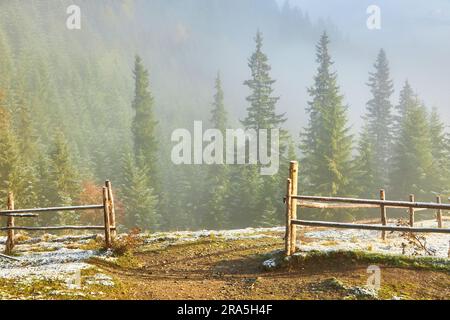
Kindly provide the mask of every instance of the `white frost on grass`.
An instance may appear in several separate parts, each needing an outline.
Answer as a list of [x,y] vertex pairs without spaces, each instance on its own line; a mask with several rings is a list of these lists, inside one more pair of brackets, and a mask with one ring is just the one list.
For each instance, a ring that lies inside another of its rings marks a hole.
[[279,237],[269,233],[275,233],[284,232],[285,228],[283,227],[276,227],[272,228],[253,228],[229,230],[212,230],[190,231],[164,232],[143,235],[146,244],[158,242],[174,242],[176,243],[193,242],[206,238],[212,237],[224,240],[260,239],[265,238],[275,238]]
[[[388,254],[392,254],[399,255],[403,254],[403,248],[402,244],[408,242],[402,237],[400,232],[387,233],[387,240],[383,241],[380,237],[381,232],[377,231],[346,229],[324,229],[317,231],[306,231],[303,236],[309,240],[297,243],[302,251],[351,251],[358,250]],[[427,247],[435,252],[435,257],[442,258],[448,258],[448,254],[450,239],[450,235],[444,234],[430,234],[425,234]],[[436,228],[436,221],[429,220],[416,223],[415,226],[420,227]],[[412,255],[413,249],[408,245],[405,254]],[[450,227],[448,222],[445,222],[444,228]]]
[[83,283],[89,285],[100,285],[109,287],[114,286],[113,278],[107,275],[100,273],[98,273],[91,277],[87,277],[83,278]]
[[100,254],[99,251],[61,248],[57,250],[49,252],[28,252],[19,257],[20,261],[16,262],[4,260],[0,260],[0,278],[13,279],[41,279],[66,280],[68,275],[73,275],[83,269],[87,269],[91,266],[84,262],[86,259]]
[[102,252],[95,250],[86,250],[80,249],[76,246],[83,243],[98,236],[96,235],[67,236],[45,235],[39,238],[32,238],[17,244],[14,251],[19,256],[15,257],[20,261],[14,261],[0,258],[0,278],[17,280],[21,282],[31,282],[35,280],[58,280],[65,281],[74,277],[81,272],[81,270],[93,267],[84,261],[95,256],[105,256],[110,255],[110,252]]

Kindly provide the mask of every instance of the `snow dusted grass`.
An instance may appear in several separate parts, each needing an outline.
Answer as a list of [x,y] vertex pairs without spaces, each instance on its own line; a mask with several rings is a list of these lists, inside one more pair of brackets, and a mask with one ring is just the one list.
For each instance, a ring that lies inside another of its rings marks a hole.
[[275,227],[273,228],[253,228],[229,230],[215,230],[187,231],[167,232],[163,232],[151,234],[145,234],[142,236],[146,239],[143,241],[147,244],[151,244],[157,242],[165,242],[177,244],[199,241],[200,240],[210,238],[233,241],[232,240],[254,239],[269,238],[279,238],[279,235],[274,235],[274,233],[282,233],[286,229],[283,227]]
[[[413,247],[407,246],[404,253],[403,245],[406,241],[398,232],[392,233],[388,233],[386,241],[383,241],[380,237],[381,232],[377,231],[344,229],[324,229],[319,231],[305,231],[303,235],[307,241],[300,241],[298,244],[299,249],[304,252],[313,251],[329,252],[336,251],[364,251],[385,254],[396,255],[400,255],[404,254],[408,256],[413,255]],[[435,252],[434,257],[441,258],[448,258],[450,239],[450,235],[444,234],[425,234],[427,247]],[[431,220],[416,223],[416,227],[436,227],[436,222]],[[447,220],[444,225],[445,228],[449,228],[450,224]]]
[[[88,245],[97,236],[67,236],[61,237],[45,235],[40,238],[30,238],[18,244],[15,248],[15,255],[20,261],[13,261],[0,258],[0,299],[19,299],[28,298],[37,299],[69,297],[74,298],[83,298],[96,295],[96,292],[89,292],[89,288],[93,286],[103,286],[107,287],[114,286],[113,279],[106,275],[97,272],[94,266],[89,264],[87,260],[93,257],[105,257],[111,254],[99,249],[85,249],[91,247],[95,245]],[[95,276],[90,274],[96,272]]]
[[[400,255],[404,254],[410,257],[413,253],[413,247],[407,246],[404,250],[403,245],[406,241],[399,232],[388,233],[386,242],[380,239],[380,232],[376,231],[344,229],[315,229],[298,227],[299,232],[303,232],[298,243],[299,251],[320,251],[324,252],[343,251],[364,251],[383,254]],[[161,243],[167,245],[173,245],[199,241],[205,239],[230,240],[228,241],[249,239],[278,238],[284,237],[285,227],[276,227],[274,228],[253,228],[230,230],[207,231],[209,230],[195,231],[161,232],[152,234],[143,234],[145,244]],[[435,252],[434,257],[439,258],[447,258],[449,253],[450,235],[442,234],[425,234],[427,247]],[[433,220],[416,222],[416,227],[436,227],[436,222]],[[450,221],[446,221],[443,226],[450,229]]]
[[100,255],[100,253],[92,250],[69,249],[65,248],[59,248],[54,251],[46,252],[28,252],[18,257],[21,260],[17,262],[3,260],[1,263],[0,274],[0,278],[9,279],[23,279],[25,278],[57,280],[66,280],[68,275],[72,275],[82,270],[90,267],[87,263],[83,262],[93,256]]

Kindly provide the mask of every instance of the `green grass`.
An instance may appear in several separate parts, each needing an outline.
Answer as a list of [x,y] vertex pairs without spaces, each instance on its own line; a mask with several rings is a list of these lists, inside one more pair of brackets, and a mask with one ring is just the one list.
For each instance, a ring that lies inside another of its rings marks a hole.
[[328,252],[311,251],[306,256],[296,255],[292,257],[298,261],[302,261],[316,259],[347,259],[350,261],[369,263],[377,263],[395,267],[405,267],[421,269],[427,269],[450,272],[450,260],[441,258],[429,257],[416,257],[397,255],[392,255],[361,251],[340,251]]

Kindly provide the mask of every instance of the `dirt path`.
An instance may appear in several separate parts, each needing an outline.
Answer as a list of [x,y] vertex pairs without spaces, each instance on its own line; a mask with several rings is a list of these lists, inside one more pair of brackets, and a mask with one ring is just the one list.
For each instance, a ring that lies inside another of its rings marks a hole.
[[[271,271],[264,270],[261,263],[267,258],[266,254],[282,248],[283,242],[277,239],[255,239],[232,241],[208,240],[165,247],[158,244],[147,246],[144,251],[135,254],[129,266],[120,266],[98,261],[93,262],[105,272],[114,277],[118,285],[102,298],[109,299],[229,299],[338,299],[350,298],[348,291],[341,286],[364,286],[367,281],[367,264],[353,261],[340,261],[330,260],[316,261]],[[404,299],[450,299],[450,275],[444,272],[380,266],[382,270],[382,286],[379,294],[379,298],[390,299],[397,297]]]

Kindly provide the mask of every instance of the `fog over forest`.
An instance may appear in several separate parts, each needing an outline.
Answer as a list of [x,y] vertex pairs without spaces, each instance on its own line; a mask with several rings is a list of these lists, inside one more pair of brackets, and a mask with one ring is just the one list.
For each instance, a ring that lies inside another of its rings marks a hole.
[[[53,0],[29,1],[0,1],[0,108],[2,135],[0,139],[0,204],[4,205],[6,190],[14,190],[20,207],[88,202],[94,195],[90,192],[109,178],[117,186],[120,222],[123,226],[156,229],[233,227],[280,224],[283,220],[283,196],[289,160],[299,159],[303,170],[302,191],[310,194],[376,196],[379,188],[386,188],[399,198],[415,191],[419,199],[430,199],[435,193],[450,194],[448,165],[449,141],[446,135],[450,121],[450,3],[443,0],[420,1],[416,0],[343,1],[283,0]],[[195,120],[211,126],[211,110],[224,107],[228,118],[223,123],[228,128],[251,127],[248,96],[252,95],[250,67],[252,54],[259,68],[270,68],[264,84],[272,89],[265,102],[272,118],[269,127],[286,129],[290,137],[283,142],[279,173],[270,179],[255,176],[254,172],[234,166],[213,173],[207,166],[176,166],[170,161],[173,129],[182,128],[192,129]],[[373,137],[364,120],[372,95],[368,73],[374,73],[376,60],[379,80],[382,99],[372,102],[389,109],[388,137],[383,136],[384,128],[372,119],[372,128],[380,139]],[[335,114],[333,128],[306,128],[315,124],[307,103],[320,100],[320,92],[315,96],[307,89],[322,87],[317,75],[325,75],[330,108]],[[312,140],[303,142],[299,135],[318,129],[342,135],[321,149]],[[72,30],[67,27],[68,7],[74,4],[80,8],[81,28]],[[380,29],[369,30],[367,8],[375,3],[380,9]],[[340,220],[355,220],[356,216],[349,211],[336,214]],[[417,146],[413,160],[405,147],[408,143]],[[333,217],[327,212],[310,213],[327,219]],[[336,159],[316,157],[329,154]],[[276,121],[283,115],[286,121]]]
[[[329,18],[348,42],[346,48],[338,47],[335,58],[340,74],[342,86],[350,106],[355,112],[362,113],[367,99],[368,91],[362,84],[366,76],[363,72],[373,59],[373,54],[382,46],[387,52],[391,66],[391,73],[397,92],[404,80],[409,79],[413,86],[428,105],[438,107],[445,118],[446,122],[450,121],[450,112],[449,103],[450,99],[449,82],[450,65],[445,62],[450,52],[450,45],[447,40],[450,32],[450,2],[443,0],[434,0],[425,2],[419,0],[407,1],[401,0],[391,1],[387,0],[373,1],[368,0],[328,1],[290,0],[290,4],[306,11],[312,19],[325,19]],[[382,25],[381,30],[369,30],[366,26],[367,15],[366,10],[372,4],[378,5],[381,9]],[[279,0],[280,7],[284,4],[284,0]],[[358,117],[353,119],[357,123]]]

